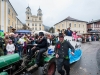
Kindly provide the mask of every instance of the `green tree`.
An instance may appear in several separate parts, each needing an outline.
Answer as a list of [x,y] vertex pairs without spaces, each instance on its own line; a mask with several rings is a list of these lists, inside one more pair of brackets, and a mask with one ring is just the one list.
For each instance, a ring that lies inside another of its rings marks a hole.
[[49,30],[50,33],[54,33],[54,28],[52,26]]

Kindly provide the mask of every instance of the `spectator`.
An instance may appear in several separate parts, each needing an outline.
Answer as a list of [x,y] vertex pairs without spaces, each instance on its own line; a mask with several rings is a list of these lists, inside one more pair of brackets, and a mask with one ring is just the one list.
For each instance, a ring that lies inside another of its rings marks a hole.
[[22,58],[22,56],[23,46],[20,41],[19,41],[17,45],[17,52],[18,52],[20,57]]
[[66,36],[72,36],[72,31],[70,29],[70,27],[66,30],[65,31]]
[[14,54],[15,48],[14,43],[13,45],[12,40],[9,40],[9,42],[6,47],[7,53],[7,55],[12,54]]
[[89,42],[91,42],[91,35],[89,35]]
[[10,39],[8,34],[6,34],[4,40],[4,44],[5,42],[4,47],[4,55],[8,54],[7,53],[6,47],[9,42]]

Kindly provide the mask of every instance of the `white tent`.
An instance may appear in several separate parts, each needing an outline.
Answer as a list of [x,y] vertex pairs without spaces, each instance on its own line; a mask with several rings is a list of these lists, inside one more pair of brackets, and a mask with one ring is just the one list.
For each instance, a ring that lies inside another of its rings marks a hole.
[[45,34],[51,34],[51,33],[44,31],[35,31],[34,34],[39,34],[39,32],[43,32]]

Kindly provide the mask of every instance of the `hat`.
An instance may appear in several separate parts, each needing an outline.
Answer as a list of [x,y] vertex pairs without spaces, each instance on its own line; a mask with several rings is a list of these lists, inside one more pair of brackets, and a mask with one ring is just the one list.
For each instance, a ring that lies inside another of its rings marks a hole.
[[39,32],[39,36],[44,36],[44,33],[43,32]]
[[59,37],[64,37],[63,33],[59,33]]

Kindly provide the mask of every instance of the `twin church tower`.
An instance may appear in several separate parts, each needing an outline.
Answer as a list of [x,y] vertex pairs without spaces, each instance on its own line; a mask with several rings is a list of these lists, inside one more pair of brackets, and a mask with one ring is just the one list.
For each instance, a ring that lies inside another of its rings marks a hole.
[[32,15],[31,10],[32,9],[28,6],[26,9],[26,13],[25,11],[26,15],[26,25],[34,32],[35,31],[44,30],[43,20],[42,15],[43,17],[42,10],[39,8],[37,11],[37,15]]

